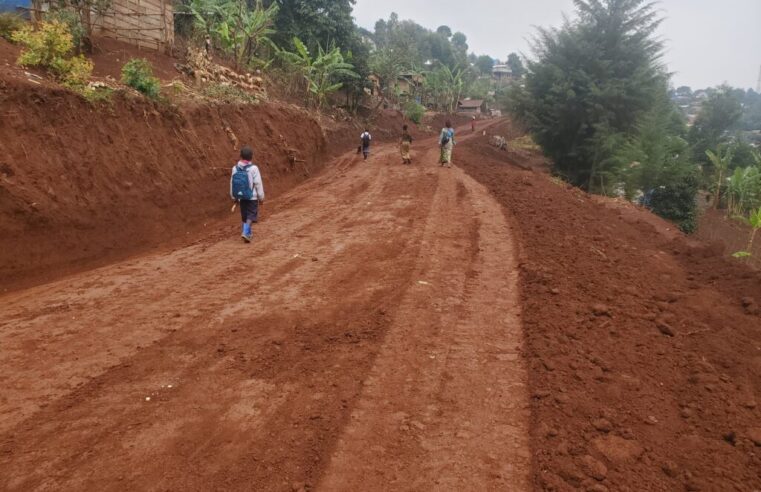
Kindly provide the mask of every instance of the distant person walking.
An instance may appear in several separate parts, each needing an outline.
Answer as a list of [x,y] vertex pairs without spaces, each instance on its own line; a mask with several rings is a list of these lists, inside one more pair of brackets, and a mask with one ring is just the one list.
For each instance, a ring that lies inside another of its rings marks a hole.
[[240,160],[232,169],[230,185],[230,194],[233,200],[237,201],[240,209],[242,224],[242,232],[241,236],[246,243],[250,243],[253,239],[252,224],[258,222],[259,205],[263,203],[265,197],[263,184],[259,168],[252,163],[253,151],[249,146],[244,146],[240,152]]
[[476,129],[476,120],[477,120],[476,116],[473,116],[471,121],[471,125],[472,133],[475,133]]
[[360,137],[361,141],[361,151],[366,161],[370,153],[370,148],[372,137],[367,128]]
[[400,143],[400,150],[402,159],[404,164],[411,164],[411,144],[413,140],[411,136],[408,131],[408,125],[404,125]]
[[451,167],[452,159],[452,154],[455,143],[454,136],[455,138],[455,132],[450,121],[447,121],[445,126],[440,133],[439,143],[441,151],[440,158],[440,162],[442,166]]

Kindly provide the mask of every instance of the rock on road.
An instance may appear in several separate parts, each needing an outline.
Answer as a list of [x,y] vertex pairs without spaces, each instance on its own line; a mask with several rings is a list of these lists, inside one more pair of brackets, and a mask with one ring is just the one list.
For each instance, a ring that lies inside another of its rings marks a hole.
[[0,298],[0,490],[527,490],[529,470],[527,389],[517,285],[516,248],[508,219],[486,190],[460,170],[439,168],[434,140],[416,142],[415,165],[403,167],[394,146],[378,146],[368,163],[346,154],[317,177],[268,204],[253,245],[242,245],[231,226],[219,225],[192,246],[125,261]]

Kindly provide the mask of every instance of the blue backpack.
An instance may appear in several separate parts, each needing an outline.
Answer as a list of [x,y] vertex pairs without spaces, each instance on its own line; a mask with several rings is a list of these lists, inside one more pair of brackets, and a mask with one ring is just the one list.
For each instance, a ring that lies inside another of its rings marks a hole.
[[236,170],[232,176],[232,191],[233,197],[237,200],[253,200],[253,191],[250,185],[248,175],[248,171],[251,165],[245,166],[236,166]]
[[454,130],[452,129],[446,129],[443,136],[442,137],[441,141],[441,145],[447,145],[452,139],[454,135]]

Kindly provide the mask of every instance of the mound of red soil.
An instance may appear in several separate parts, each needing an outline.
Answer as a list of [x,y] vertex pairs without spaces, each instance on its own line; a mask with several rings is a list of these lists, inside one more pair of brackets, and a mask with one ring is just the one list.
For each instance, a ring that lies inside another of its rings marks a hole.
[[229,173],[241,144],[252,144],[271,196],[310,176],[323,165],[326,151],[322,127],[299,108],[266,104],[241,107],[232,105],[174,108],[153,103],[138,97],[119,95],[108,105],[96,107],[68,91],[9,77],[0,79],[0,100],[3,110],[0,138],[0,237],[0,289],[18,285],[19,280],[45,280],[63,272],[113,260],[142,248],[187,239],[209,220],[230,214],[230,201],[227,195]]
[[456,148],[455,162],[490,189],[513,218],[522,245],[521,278],[527,355],[530,367],[534,485],[545,490],[631,491],[656,490],[761,490],[761,450],[758,436],[761,416],[761,276],[720,257],[721,248],[698,246],[661,226],[646,211],[612,206],[538,173],[511,166],[508,153],[495,153],[484,136]]

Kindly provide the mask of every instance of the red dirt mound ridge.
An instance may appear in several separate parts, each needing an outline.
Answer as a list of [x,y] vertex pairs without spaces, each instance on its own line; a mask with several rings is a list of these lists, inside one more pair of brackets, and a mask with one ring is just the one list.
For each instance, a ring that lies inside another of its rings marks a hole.
[[122,257],[139,249],[180,238],[185,242],[209,220],[231,214],[227,191],[230,168],[236,162],[238,148],[244,144],[252,145],[266,181],[268,194],[276,194],[309,176],[323,165],[326,151],[323,132],[319,124],[298,108],[264,104],[257,106],[216,105],[177,108],[150,102],[142,98],[116,95],[110,105],[96,107],[68,91],[7,77],[0,86],[0,231],[0,289],[19,285],[19,281],[41,281],[56,275]]
[[604,206],[596,199],[540,173],[513,167],[509,153],[496,154],[483,136],[457,148],[455,161],[494,193],[520,229],[522,298],[531,391],[534,486],[544,490],[628,491],[661,490],[761,490],[761,276],[721,257],[721,249],[662,232],[647,212]]

